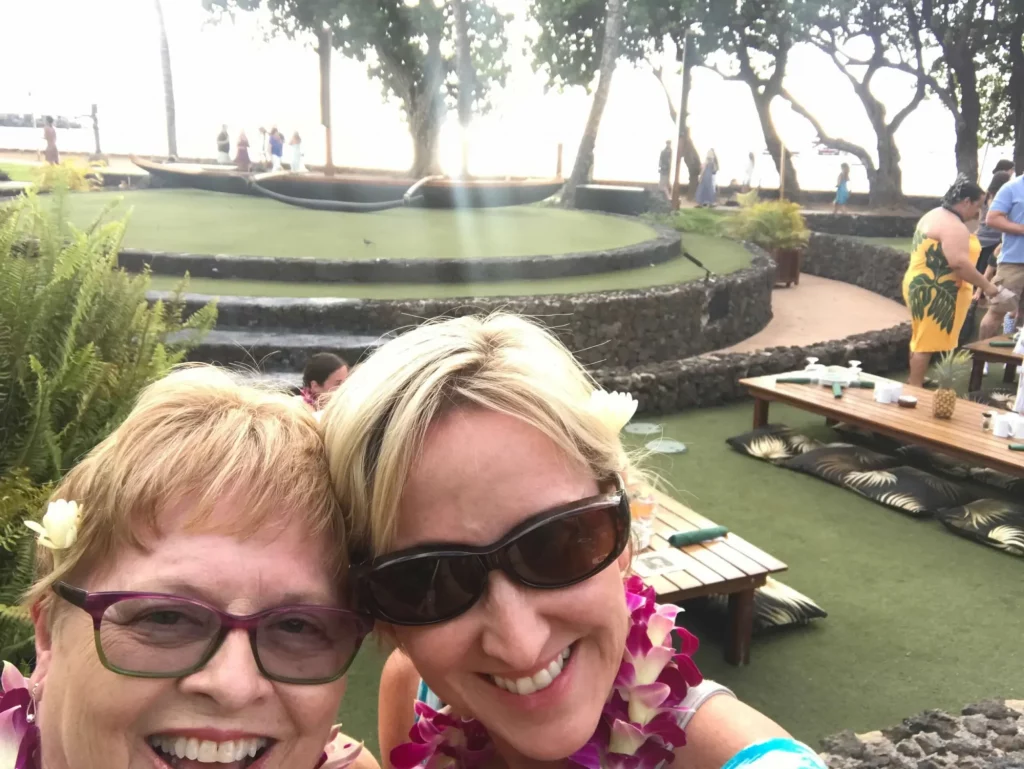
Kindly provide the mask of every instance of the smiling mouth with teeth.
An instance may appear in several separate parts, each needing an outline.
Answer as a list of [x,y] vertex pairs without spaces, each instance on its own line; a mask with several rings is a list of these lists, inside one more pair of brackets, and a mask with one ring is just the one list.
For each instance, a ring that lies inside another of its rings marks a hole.
[[566,648],[545,668],[531,676],[514,679],[510,679],[494,675],[488,677],[494,685],[513,694],[524,695],[533,694],[547,688],[562,674],[564,667],[572,653],[572,646]]
[[262,758],[272,741],[264,737],[245,738],[220,742],[170,734],[150,736],[147,741],[151,747],[165,763],[174,769],[192,769],[196,766],[212,764],[231,765],[231,769],[246,769]]

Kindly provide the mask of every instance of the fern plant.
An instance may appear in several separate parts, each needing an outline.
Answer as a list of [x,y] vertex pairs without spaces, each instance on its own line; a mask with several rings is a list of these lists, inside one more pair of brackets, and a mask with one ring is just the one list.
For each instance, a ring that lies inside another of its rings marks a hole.
[[752,242],[772,253],[779,250],[803,248],[807,243],[810,234],[798,204],[787,201],[768,201],[742,207],[739,212],[728,224],[729,233],[738,239]]
[[25,620],[17,607],[20,596],[31,581],[32,539],[22,521],[37,516],[50,486],[123,420],[143,387],[166,374],[212,327],[217,317],[213,303],[186,319],[182,297],[185,281],[169,302],[147,302],[149,275],[129,275],[116,265],[127,221],[104,221],[110,209],[91,227],[82,232],[66,222],[67,190],[60,185],[46,204],[32,193],[0,208],[0,651],[20,646]]
[[87,166],[75,160],[69,159],[55,165],[49,164],[38,167],[33,173],[33,178],[38,188],[43,191],[50,191],[61,188],[76,191],[87,191],[102,188],[102,177],[99,164]]

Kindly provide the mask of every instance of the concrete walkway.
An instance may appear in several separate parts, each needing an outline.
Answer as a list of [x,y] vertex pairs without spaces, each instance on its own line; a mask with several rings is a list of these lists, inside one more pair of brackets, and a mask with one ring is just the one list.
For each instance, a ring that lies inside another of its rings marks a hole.
[[802,346],[844,338],[855,334],[888,328],[910,320],[909,310],[901,304],[847,283],[801,274],[799,286],[775,289],[772,294],[774,318],[763,331],[721,352],[747,352],[779,346]]

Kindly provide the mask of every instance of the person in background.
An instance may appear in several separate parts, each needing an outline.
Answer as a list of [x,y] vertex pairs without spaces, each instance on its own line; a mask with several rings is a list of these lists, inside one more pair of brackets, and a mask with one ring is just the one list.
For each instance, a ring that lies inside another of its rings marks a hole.
[[269,141],[269,135],[264,127],[259,127],[261,145],[260,150],[260,162],[265,167],[270,164]]
[[251,162],[248,150],[249,146],[249,141],[244,130],[241,130],[236,145],[236,149],[235,164],[240,172],[247,173],[251,167]]
[[[985,224],[1003,234],[1002,249],[993,281],[997,285],[1008,289],[1019,298],[1024,290],[1024,175],[1003,185],[995,195],[989,207]],[[1004,308],[990,305],[981,325],[980,338],[985,339],[997,336],[1001,331],[1005,312],[1015,312],[1019,328],[1021,315],[1019,300],[1016,307]]]
[[672,156],[672,145],[671,140],[666,140],[665,145],[660,154],[659,161],[659,186],[662,192],[667,198],[671,198],[671,181],[670,177]]
[[850,195],[849,185],[850,179],[850,166],[846,163],[841,163],[841,172],[837,179],[836,195],[834,200],[833,209],[834,214],[845,211]]
[[1014,172],[1015,168],[1013,160],[1007,159],[1003,159],[998,161],[993,170],[993,174],[1004,172],[1008,173],[1012,176]]
[[982,251],[977,266],[979,272],[985,273],[989,265],[995,266],[996,262],[994,255],[1002,240],[1002,232],[988,225],[987,220],[988,210],[993,199],[1003,185],[1010,181],[1012,175],[1006,171],[999,171],[994,174],[986,193],[980,216],[980,225],[976,234],[982,246]]
[[271,171],[282,171],[283,143],[283,136],[275,126],[269,134],[269,147],[271,163]]
[[296,131],[289,142],[291,157],[290,166],[292,172],[300,172],[305,170],[302,162],[301,139],[300,134]]
[[226,165],[231,163],[230,152],[230,141],[226,123],[221,130],[217,137],[218,163]]
[[322,352],[313,355],[309,360],[303,370],[303,384],[301,392],[302,401],[314,411],[319,411],[324,405],[325,397],[340,386],[347,379],[349,372],[349,366],[342,358],[331,353]]
[[755,187],[756,156],[754,152],[749,153],[744,175],[742,192],[748,192]]
[[978,217],[983,201],[985,190],[962,174],[945,195],[941,206],[926,213],[919,221],[914,237],[915,246],[903,282],[903,296],[912,316],[912,338],[910,344],[910,374],[908,382],[911,386],[922,387],[933,354],[951,351],[956,348],[972,301],[972,286],[976,286],[1003,312],[1016,306],[1017,298],[1013,293],[988,281],[975,267],[982,248],[977,238],[969,231],[967,223]]
[[46,143],[45,152],[45,159],[48,164],[55,165],[60,163],[59,155],[56,144],[57,136],[53,117],[48,116],[45,118],[44,133],[44,139]]
[[710,149],[707,154],[705,162],[701,172],[699,184],[696,195],[696,201],[699,207],[713,207],[716,203],[717,191],[716,193],[715,176],[719,170],[719,164],[714,149]]

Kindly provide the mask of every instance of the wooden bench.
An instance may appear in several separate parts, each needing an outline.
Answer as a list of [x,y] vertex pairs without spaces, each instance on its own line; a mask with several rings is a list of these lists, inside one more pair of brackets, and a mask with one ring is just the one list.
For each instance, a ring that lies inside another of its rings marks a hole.
[[[703,543],[686,546],[680,549],[685,556],[685,564],[681,570],[653,577],[646,580],[655,590],[661,603],[675,603],[710,595],[727,595],[729,603],[729,636],[725,656],[728,662],[735,665],[748,664],[753,624],[754,591],[765,584],[768,576],[788,569],[784,563],[730,532],[723,537]],[[657,506],[654,513],[654,535],[650,546],[644,553],[672,548],[666,538],[678,531],[688,531],[715,526],[713,522],[664,494],[656,493]]]
[[999,342],[1003,344],[1012,341],[1012,335],[1007,334],[993,339],[980,340],[967,345],[964,348],[972,352],[973,360],[973,366],[969,384],[969,392],[975,392],[982,388],[985,363],[1000,363],[1005,364],[1004,377],[1004,383],[1015,384],[1016,369],[1024,363],[1024,356],[1015,352],[1013,347],[1000,346],[996,347],[992,346],[990,342]]

